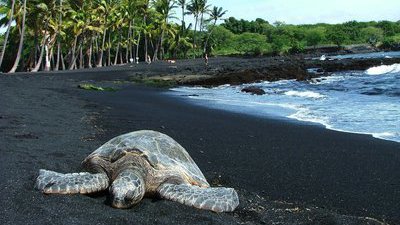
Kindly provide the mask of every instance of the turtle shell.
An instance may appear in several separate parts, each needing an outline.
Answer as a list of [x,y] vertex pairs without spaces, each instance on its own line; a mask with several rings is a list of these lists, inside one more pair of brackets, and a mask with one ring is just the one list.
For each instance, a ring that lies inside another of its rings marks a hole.
[[127,151],[135,150],[136,151],[140,151],[153,167],[157,170],[169,170],[173,169],[190,177],[197,182],[199,186],[209,187],[209,184],[201,171],[185,149],[177,142],[169,136],[159,132],[148,130],[141,130],[118,136],[107,142],[92,153],[87,157],[89,158],[97,156],[110,161],[121,157]]

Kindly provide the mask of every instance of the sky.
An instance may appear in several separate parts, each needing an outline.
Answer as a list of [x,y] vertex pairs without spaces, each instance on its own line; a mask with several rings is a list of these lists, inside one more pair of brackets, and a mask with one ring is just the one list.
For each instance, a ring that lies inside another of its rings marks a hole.
[[400,21],[400,0],[208,0],[209,4],[215,6],[222,7],[229,12],[225,16],[226,18],[232,16],[239,19],[254,20],[257,18],[262,18],[272,23],[276,21],[282,21],[288,24],[311,24],[323,22],[324,23],[341,23],[353,20],[362,21],[379,21],[381,20]]

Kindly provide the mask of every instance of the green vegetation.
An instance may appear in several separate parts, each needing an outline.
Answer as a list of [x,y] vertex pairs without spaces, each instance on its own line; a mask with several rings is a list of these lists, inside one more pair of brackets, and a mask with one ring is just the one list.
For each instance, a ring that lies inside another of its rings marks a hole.
[[[213,32],[212,39],[214,53],[219,54],[285,54],[302,52],[308,49],[316,48],[319,46],[332,46],[343,47],[344,45],[363,44],[368,44],[374,47],[389,50],[400,50],[400,21],[396,22],[385,21],[375,22],[362,22],[352,21],[341,24],[326,24],[304,25],[288,25],[283,22],[276,22],[273,24],[261,19],[257,19],[253,21],[240,20],[230,17]],[[248,41],[249,33],[253,34],[252,41]],[[254,46],[258,46],[257,51],[254,51]],[[247,42],[247,46],[240,46]],[[239,42],[236,40],[244,40]]]
[[96,86],[92,84],[80,84],[79,83],[78,88],[85,90],[98,91],[113,91],[111,92],[117,91],[117,89],[110,87],[104,87]]
[[[0,0],[0,25],[7,30],[2,38],[3,46],[0,56],[0,69],[5,72],[26,71],[51,71],[108,66],[128,63],[134,61],[155,61],[170,58],[186,58],[201,57],[206,53],[210,55],[268,55],[297,53],[323,46],[335,46],[340,47],[351,44],[367,44],[384,49],[400,49],[400,22],[381,21],[377,22],[360,22],[352,21],[341,24],[290,25],[280,21],[271,24],[263,19],[258,19],[254,21],[238,20],[232,17],[225,19],[224,23],[217,25],[219,20],[227,15],[227,11],[219,7],[209,5],[207,0],[17,0]],[[186,17],[193,17],[194,24],[186,24]]]
[[388,37],[386,37],[383,39],[381,47],[384,49],[400,49],[400,34],[397,35]]

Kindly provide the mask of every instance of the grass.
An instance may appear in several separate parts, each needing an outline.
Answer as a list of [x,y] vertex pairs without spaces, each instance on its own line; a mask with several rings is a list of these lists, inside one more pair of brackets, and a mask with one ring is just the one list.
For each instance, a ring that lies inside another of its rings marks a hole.
[[98,91],[117,91],[117,89],[110,87],[104,87],[96,86],[92,84],[80,84],[79,83],[78,88],[85,90]]

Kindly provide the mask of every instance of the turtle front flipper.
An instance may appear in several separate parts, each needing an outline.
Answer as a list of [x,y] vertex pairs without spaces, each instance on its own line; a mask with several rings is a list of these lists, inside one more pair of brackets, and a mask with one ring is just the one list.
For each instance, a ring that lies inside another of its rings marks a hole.
[[239,204],[239,200],[238,196],[236,192],[233,188],[225,188],[221,187],[213,188],[204,188],[196,186],[185,184],[178,184],[180,185],[166,183],[162,185],[158,188],[158,192],[161,197],[169,200],[176,201],[180,203],[202,209],[210,210],[216,212],[230,212],[234,211]]
[[64,174],[46,170],[41,169],[38,176],[35,184],[35,188],[47,194],[85,194],[92,193],[104,190],[108,188],[109,184],[109,179],[106,174],[101,173],[93,174],[85,172],[79,173],[72,173]]

